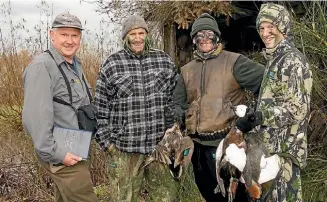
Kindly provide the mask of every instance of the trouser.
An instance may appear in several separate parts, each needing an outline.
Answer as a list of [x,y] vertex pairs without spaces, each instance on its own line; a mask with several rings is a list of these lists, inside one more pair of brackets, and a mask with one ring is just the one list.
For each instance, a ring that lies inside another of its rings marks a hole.
[[170,174],[167,166],[158,162],[152,162],[143,169],[143,163],[147,156],[142,154],[122,152],[114,148],[108,155],[109,170],[110,196],[111,197],[110,201],[115,202],[137,202],[141,201],[140,191],[145,189],[147,195],[142,201],[165,202],[178,202],[178,195],[180,188],[180,183],[174,180]]
[[291,161],[291,159],[286,159],[282,157],[281,158],[281,173],[280,177],[276,180],[276,185],[272,192],[269,202],[303,202],[302,191],[300,173],[300,168]]
[[[194,142],[194,152],[192,158],[193,169],[194,173],[195,179],[196,184],[203,198],[208,202],[228,202],[228,192],[224,198],[221,193],[214,193],[214,189],[215,189],[217,185],[216,170],[216,164],[215,159],[216,147],[207,146]],[[235,198],[233,202],[245,202],[249,201],[244,184],[239,182],[238,185]],[[228,172],[222,169],[221,176],[224,182],[226,188],[229,186],[230,176]]]
[[55,185],[55,202],[94,202],[98,201],[96,196],[93,190],[93,185],[89,168],[89,162],[85,161],[78,162],[78,163],[72,166],[67,167],[62,165],[63,166],[54,166],[40,160],[41,165],[46,169],[53,181]]

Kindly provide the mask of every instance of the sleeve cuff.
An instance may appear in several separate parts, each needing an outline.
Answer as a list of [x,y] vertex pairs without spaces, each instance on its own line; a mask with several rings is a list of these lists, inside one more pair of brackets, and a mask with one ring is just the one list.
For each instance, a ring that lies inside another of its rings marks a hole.
[[56,163],[61,163],[64,159],[67,153],[66,151],[57,146],[52,159],[51,158],[51,162]]
[[269,125],[267,121],[269,120],[269,117],[271,117],[271,112],[268,110],[261,110],[263,111],[259,111],[257,112],[261,112],[261,117],[262,115],[261,120],[261,124],[264,125]]

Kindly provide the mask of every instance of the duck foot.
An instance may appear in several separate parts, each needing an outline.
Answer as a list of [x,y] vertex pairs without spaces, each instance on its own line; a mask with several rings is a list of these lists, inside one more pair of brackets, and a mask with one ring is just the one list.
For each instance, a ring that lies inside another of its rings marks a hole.
[[238,179],[232,177],[231,176],[230,181],[228,192],[228,201],[231,202],[235,199],[237,187],[238,185]]

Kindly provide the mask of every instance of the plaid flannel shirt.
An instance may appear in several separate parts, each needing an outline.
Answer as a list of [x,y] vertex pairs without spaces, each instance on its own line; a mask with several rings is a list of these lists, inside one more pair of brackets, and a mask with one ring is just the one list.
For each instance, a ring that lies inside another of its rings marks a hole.
[[95,99],[95,104],[98,109],[98,130],[96,134],[96,140],[103,149],[107,148],[109,144],[113,143],[119,150],[127,152],[136,152],[146,154],[152,152],[157,144],[163,137],[165,128],[165,109],[172,103],[172,95],[177,79],[177,73],[174,64],[168,54],[160,50],[150,49],[149,53],[144,58],[138,58],[128,50],[124,49],[114,54],[110,55],[104,63],[99,73],[96,86]]

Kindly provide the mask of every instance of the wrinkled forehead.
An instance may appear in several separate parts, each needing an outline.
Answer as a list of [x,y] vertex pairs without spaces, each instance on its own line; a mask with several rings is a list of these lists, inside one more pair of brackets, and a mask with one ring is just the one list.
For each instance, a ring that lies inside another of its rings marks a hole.
[[140,34],[146,34],[147,32],[144,28],[136,27],[134,28],[132,28],[127,34],[127,35]]

